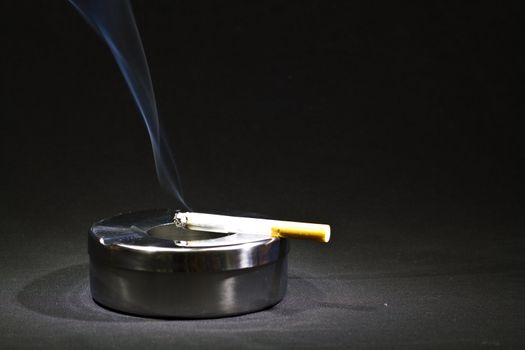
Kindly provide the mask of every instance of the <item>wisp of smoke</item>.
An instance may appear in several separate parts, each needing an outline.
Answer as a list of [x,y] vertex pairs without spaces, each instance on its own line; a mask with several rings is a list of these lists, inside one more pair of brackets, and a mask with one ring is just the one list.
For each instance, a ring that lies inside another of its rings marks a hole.
[[189,209],[184,199],[177,169],[173,155],[159,122],[159,118],[151,79],[146,58],[138,30],[129,0],[69,0],[98,34],[102,37],[109,47],[122,73],[136,103],[147,128],[151,142],[158,179],[162,187],[177,198],[181,205]]

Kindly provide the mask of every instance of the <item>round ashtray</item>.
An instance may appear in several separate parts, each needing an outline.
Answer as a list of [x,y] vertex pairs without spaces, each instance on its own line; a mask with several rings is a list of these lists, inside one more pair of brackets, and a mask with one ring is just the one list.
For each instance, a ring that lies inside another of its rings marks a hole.
[[96,222],[89,231],[88,247],[90,260],[90,286],[93,299],[100,304],[111,309],[131,314],[155,317],[194,318],[208,318],[237,315],[265,309],[279,303],[286,293],[287,281],[287,259],[289,244],[287,239],[262,237],[245,234],[225,234],[184,229],[173,224],[174,210],[165,209],[126,213]]

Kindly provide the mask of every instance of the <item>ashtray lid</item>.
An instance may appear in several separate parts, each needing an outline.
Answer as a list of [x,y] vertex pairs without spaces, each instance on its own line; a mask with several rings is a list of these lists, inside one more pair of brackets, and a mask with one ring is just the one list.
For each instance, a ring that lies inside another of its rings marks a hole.
[[95,263],[102,263],[113,267],[137,270],[166,272],[171,271],[195,272],[202,271],[221,271],[247,268],[264,265],[275,261],[286,255],[289,249],[287,240],[278,238],[271,238],[261,235],[220,233],[190,230],[178,227],[173,224],[173,217],[176,210],[166,209],[124,213],[96,222],[89,231],[89,249],[90,259]]

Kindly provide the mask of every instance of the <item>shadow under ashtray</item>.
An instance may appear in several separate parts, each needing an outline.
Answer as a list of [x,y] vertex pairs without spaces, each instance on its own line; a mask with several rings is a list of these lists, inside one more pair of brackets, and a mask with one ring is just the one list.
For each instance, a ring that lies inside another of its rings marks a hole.
[[23,288],[17,295],[17,300],[24,308],[43,315],[59,318],[87,321],[114,322],[143,322],[148,320],[119,313],[112,312],[97,305],[92,299],[89,287],[89,265],[87,264],[74,265],[56,270],[32,281]]

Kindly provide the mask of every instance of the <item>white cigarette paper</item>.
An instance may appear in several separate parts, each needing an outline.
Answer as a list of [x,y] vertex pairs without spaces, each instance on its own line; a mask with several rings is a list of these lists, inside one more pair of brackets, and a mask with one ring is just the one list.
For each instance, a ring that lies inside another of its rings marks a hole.
[[207,231],[223,233],[236,233],[266,235],[269,237],[292,238],[308,239],[327,243],[330,238],[330,225],[321,224],[273,220],[245,217],[241,217],[211,214],[191,212],[177,212],[174,217],[174,223],[178,226],[193,230]]

